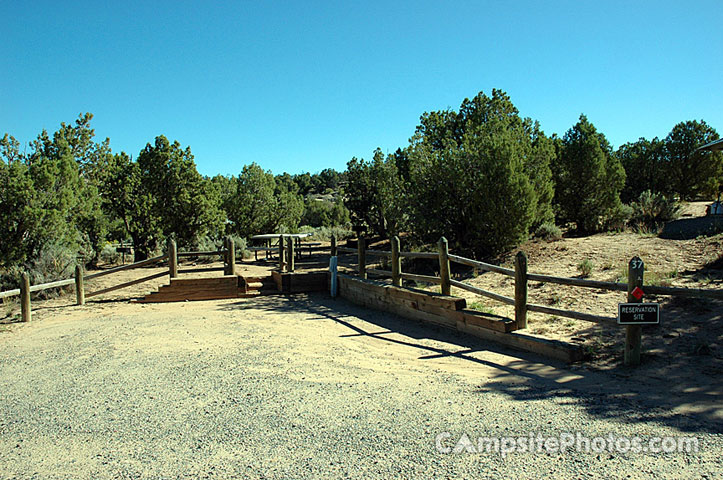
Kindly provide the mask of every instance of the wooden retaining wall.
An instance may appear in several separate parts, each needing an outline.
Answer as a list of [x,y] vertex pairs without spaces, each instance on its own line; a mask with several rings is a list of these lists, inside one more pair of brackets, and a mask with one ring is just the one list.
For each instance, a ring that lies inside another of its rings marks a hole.
[[582,360],[582,352],[579,346],[560,341],[545,339],[515,330],[517,325],[514,320],[499,316],[466,309],[466,301],[461,298],[412,289],[399,287],[371,280],[361,279],[343,274],[338,274],[338,292],[341,297],[359,305],[383,311],[394,313],[403,317],[440,326],[468,334],[484,340],[491,340],[510,347],[539,354],[567,362]]
[[328,272],[286,272],[272,271],[272,276],[276,284],[278,291],[282,293],[298,293],[324,291],[328,291]]

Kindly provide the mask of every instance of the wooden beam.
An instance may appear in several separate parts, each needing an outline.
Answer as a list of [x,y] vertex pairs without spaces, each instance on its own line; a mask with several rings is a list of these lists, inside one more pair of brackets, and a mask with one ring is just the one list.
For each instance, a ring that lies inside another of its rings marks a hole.
[[285,263],[284,261],[285,251],[285,247],[284,242],[285,240],[283,235],[281,235],[280,234],[278,243],[279,253],[279,271],[283,272]]
[[531,312],[535,312],[580,320],[597,323],[602,323],[615,324],[617,320],[615,317],[608,317],[590,314],[579,312],[560,309],[547,306],[532,304],[527,304],[527,310]]
[[522,329],[527,328],[527,301],[528,295],[527,272],[527,257],[525,253],[520,250],[515,257],[515,319],[517,323],[517,328]]
[[178,276],[178,267],[177,246],[175,240],[169,238],[168,243],[168,256],[169,274],[170,278],[174,278]]
[[508,305],[515,305],[515,299],[510,297],[505,296],[470,285],[464,283],[459,281],[451,280],[451,285],[458,288],[475,293],[479,295],[487,297]]
[[[197,251],[177,252],[177,257],[187,257],[208,256],[223,255],[226,250],[219,250],[215,251]],[[249,250],[253,250],[256,248],[263,250],[266,248],[258,247],[248,247]]]
[[372,274],[384,277],[392,277],[392,271],[385,270],[372,268],[367,268],[366,270],[367,274]]
[[[638,366],[640,363],[642,335],[642,325],[626,325],[625,347],[624,354],[624,364],[627,366]],[[642,288],[644,281],[644,262],[637,256],[631,259],[628,266],[628,278],[627,303],[638,303],[642,302],[642,298],[638,299],[633,295],[633,291],[637,288]]]
[[435,260],[438,258],[438,254],[433,252],[400,252],[400,256],[405,258],[409,258],[426,259]]
[[71,285],[75,282],[74,278],[62,280],[40,284],[30,286],[29,291],[34,292],[40,291],[52,288],[56,288]]
[[286,263],[288,272],[293,272],[295,268],[295,242],[293,238],[289,237],[287,244],[287,256]]
[[406,273],[401,273],[401,276],[403,279],[435,284],[441,284],[441,278],[433,276],[421,275]]
[[391,240],[392,256],[391,254],[392,272],[392,284],[398,287],[401,287],[401,258],[399,254],[400,252],[400,241],[398,236],[394,236]]
[[366,241],[364,235],[360,234],[358,238],[358,247],[357,251],[358,261],[358,273],[360,278],[365,279],[367,278],[366,271]]
[[130,269],[137,268],[156,263],[160,262],[168,258],[168,254],[164,254],[159,256],[151,258],[130,264],[117,267],[85,276],[85,280],[89,280],[121,271]]
[[20,289],[18,288],[19,289],[14,289],[2,292],[0,292],[0,299],[20,295]]
[[235,244],[232,237],[228,236],[228,243],[227,247],[228,251],[228,275],[236,275],[236,261]]
[[21,302],[21,318],[23,322],[30,322],[32,314],[31,311],[30,285],[29,278],[27,272],[23,272],[21,278],[20,288]]
[[222,267],[212,267],[190,268],[182,268],[178,269],[178,273],[196,273],[209,272],[224,271],[224,275],[228,267],[224,266]]
[[90,297],[99,295],[138,284],[168,275],[167,271],[157,273],[146,277],[117,285],[110,287],[86,294],[86,297]]
[[505,330],[513,329],[517,325],[509,319],[501,319],[498,323],[477,312],[449,310],[435,310],[442,315],[430,313],[436,309],[433,304],[415,303],[411,300],[416,292],[411,292],[409,299],[401,302],[391,297],[392,293],[402,293],[405,289],[370,281],[364,281],[347,275],[339,274],[339,291],[341,296],[355,303],[410,318],[457,330],[485,340],[490,340],[517,349],[536,353],[568,362],[576,361],[582,359],[582,351],[578,346],[554,340],[549,340],[518,332],[505,333]]
[[498,273],[509,276],[514,276],[514,270],[507,268],[483,262],[473,260],[463,257],[455,255],[450,254],[449,257],[451,261],[480,269],[486,271],[490,271]]
[[392,256],[392,252],[390,251],[375,250],[367,249],[366,252],[368,255],[386,257],[388,258]]
[[439,252],[438,257],[440,269],[440,277],[441,293],[444,295],[451,295],[451,282],[450,267],[448,247],[448,243],[446,237],[441,237],[438,243]]
[[627,291],[627,284],[622,283],[608,282],[590,280],[573,278],[559,277],[538,274],[528,273],[528,280],[546,283],[551,283],[572,286],[603,289],[604,290],[623,291]]
[[80,265],[76,265],[75,270],[75,279],[76,301],[77,305],[84,305],[85,301],[84,281],[83,276],[83,267]]

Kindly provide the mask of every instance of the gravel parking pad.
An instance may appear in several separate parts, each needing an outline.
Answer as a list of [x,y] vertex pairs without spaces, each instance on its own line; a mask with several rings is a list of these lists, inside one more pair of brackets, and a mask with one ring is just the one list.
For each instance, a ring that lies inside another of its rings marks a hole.
[[[322,295],[144,305],[119,302],[95,306],[57,308],[38,311],[33,322],[0,334],[0,478],[333,478],[543,478],[721,478],[721,425],[712,415],[674,412],[622,394],[613,396],[605,386],[617,381],[608,374],[571,369],[533,356],[468,342],[455,334],[419,326],[390,314],[366,311],[341,300],[331,300]],[[641,454],[609,452],[520,453],[439,453],[434,438],[446,431],[445,445],[453,448],[463,432],[471,436],[524,436],[536,431],[549,436],[578,431],[586,435],[695,436],[701,440],[699,453]]]

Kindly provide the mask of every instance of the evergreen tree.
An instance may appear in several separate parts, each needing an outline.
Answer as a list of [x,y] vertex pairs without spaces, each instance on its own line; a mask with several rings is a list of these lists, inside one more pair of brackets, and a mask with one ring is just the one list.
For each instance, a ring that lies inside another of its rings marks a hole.
[[718,132],[702,120],[681,122],[675,126],[665,139],[665,153],[668,166],[668,174],[672,184],[672,190],[677,193],[684,199],[690,200],[701,197],[709,199],[713,198],[723,184],[723,152],[698,151],[699,147],[719,138]]
[[399,163],[407,166],[409,173],[408,206],[417,235],[425,242],[434,242],[443,234],[455,248],[461,248],[479,255],[496,255],[526,240],[531,226],[550,220],[552,189],[550,162],[554,155],[552,143],[532,120],[520,118],[517,110],[504,92],[494,89],[491,98],[480,92],[473,100],[465,99],[458,112],[447,110],[424,114],[408,149],[395,157]]
[[655,137],[651,141],[641,137],[637,142],[630,142],[620,146],[616,153],[626,173],[626,182],[621,194],[621,200],[628,203],[638,199],[645,190],[666,195],[672,193],[670,184],[667,159],[665,153],[664,142]]
[[559,208],[559,216],[562,221],[574,222],[580,232],[593,232],[603,230],[607,220],[617,215],[622,206],[619,195],[625,183],[625,172],[619,160],[614,156],[610,145],[602,133],[598,132],[594,126],[585,116],[581,115],[579,121],[565,134],[560,145],[561,149],[555,168],[556,184],[556,202]]

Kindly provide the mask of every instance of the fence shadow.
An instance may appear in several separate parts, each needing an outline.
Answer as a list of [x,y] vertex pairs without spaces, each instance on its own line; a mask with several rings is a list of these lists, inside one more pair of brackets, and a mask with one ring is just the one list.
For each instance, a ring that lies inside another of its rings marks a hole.
[[[723,422],[720,405],[723,398],[719,381],[701,382],[686,369],[677,375],[670,373],[669,363],[654,356],[645,357],[643,364],[635,370],[619,366],[606,370],[591,368],[584,365],[567,365],[530,353],[515,350],[440,327],[431,326],[403,318],[393,314],[365,309],[341,299],[332,299],[324,294],[300,294],[289,296],[269,296],[222,305],[221,310],[242,311],[247,308],[275,312],[307,312],[313,315],[311,320],[331,320],[348,328],[350,332],[341,338],[363,336],[382,342],[387,342],[418,349],[422,360],[452,357],[469,363],[471,369],[476,364],[495,369],[498,373],[475,390],[479,395],[492,391],[500,392],[520,401],[530,401],[555,398],[564,403],[576,403],[594,417],[622,421],[637,421],[661,423],[685,432],[723,432]],[[501,359],[496,355],[485,356],[484,351],[506,355]]]

